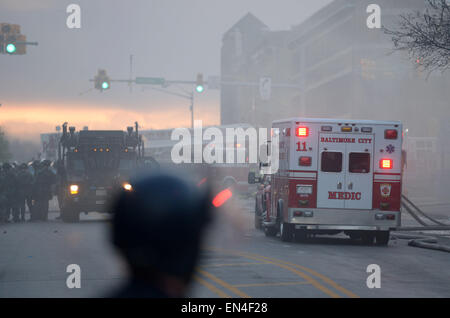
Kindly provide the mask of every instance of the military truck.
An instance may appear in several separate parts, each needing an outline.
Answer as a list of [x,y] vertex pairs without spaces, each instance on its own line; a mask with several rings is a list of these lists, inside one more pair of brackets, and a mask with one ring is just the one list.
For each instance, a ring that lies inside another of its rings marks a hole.
[[106,201],[121,187],[132,192],[132,187],[128,182],[131,175],[142,163],[144,156],[144,144],[138,130],[138,125],[136,121],[135,128],[127,126],[127,131],[115,130],[86,130],[76,131],[75,127],[67,127],[67,123],[63,123],[61,136],[58,147],[58,159],[57,163],[58,179],[57,195],[62,221],[67,222],[78,222],[81,212],[87,213],[92,212],[107,212]]

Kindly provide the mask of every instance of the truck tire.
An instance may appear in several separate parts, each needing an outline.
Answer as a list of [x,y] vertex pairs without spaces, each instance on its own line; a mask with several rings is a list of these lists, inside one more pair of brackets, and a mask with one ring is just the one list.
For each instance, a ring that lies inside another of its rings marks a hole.
[[61,209],[61,218],[63,222],[70,223],[74,223],[79,222],[79,218],[80,214],[79,211],[73,208],[69,207],[63,207],[65,208]]
[[390,238],[390,231],[377,231],[377,232],[375,235],[376,245],[381,246],[387,246]]
[[280,223],[280,237],[283,242],[291,242],[293,239],[293,233],[292,224],[281,222]]
[[277,235],[278,229],[275,227],[264,227],[264,230],[265,236],[269,237],[273,237]]

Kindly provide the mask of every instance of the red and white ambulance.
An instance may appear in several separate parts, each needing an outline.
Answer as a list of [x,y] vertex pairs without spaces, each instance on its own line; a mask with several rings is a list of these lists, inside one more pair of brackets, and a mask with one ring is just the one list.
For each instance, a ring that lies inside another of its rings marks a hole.
[[401,224],[400,206],[401,200],[402,165],[402,126],[401,122],[357,120],[292,118],[273,122],[274,133],[279,133],[279,170],[271,176],[271,185],[270,206],[265,213],[263,223],[266,235],[273,236],[279,232],[282,240],[289,241],[295,235],[300,238],[305,238],[310,234],[335,234],[342,232],[355,239],[360,238],[367,244],[372,244],[375,240],[378,245],[386,245],[389,240],[389,232]]

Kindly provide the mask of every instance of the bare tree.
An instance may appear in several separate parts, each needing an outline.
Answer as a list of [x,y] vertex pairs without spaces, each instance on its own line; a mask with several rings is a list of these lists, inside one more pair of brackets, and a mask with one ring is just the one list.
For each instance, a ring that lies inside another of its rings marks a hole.
[[400,15],[400,19],[398,29],[392,30],[383,27],[385,33],[391,36],[393,41],[395,50],[403,51],[407,51],[412,59],[419,66],[431,73],[436,70],[447,71],[450,67],[450,1],[446,0],[428,0],[428,8],[423,12],[418,11],[414,13],[404,15]]

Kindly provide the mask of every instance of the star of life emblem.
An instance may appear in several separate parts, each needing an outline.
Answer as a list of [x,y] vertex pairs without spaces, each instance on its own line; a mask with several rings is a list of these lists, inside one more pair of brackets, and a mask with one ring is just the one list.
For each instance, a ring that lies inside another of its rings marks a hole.
[[391,154],[395,152],[395,148],[392,144],[388,144],[390,145],[386,146],[386,153],[387,151],[390,155]]

